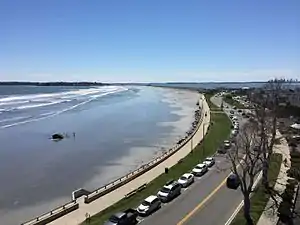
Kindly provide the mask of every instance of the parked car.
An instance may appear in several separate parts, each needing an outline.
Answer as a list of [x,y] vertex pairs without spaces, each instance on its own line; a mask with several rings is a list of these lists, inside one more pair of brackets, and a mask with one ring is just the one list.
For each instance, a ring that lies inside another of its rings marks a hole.
[[227,151],[228,150],[223,147],[220,147],[217,152],[220,154],[225,154]]
[[234,110],[230,110],[230,114],[234,114]]
[[234,130],[236,129],[232,130],[231,135],[233,137],[234,137],[238,134],[238,130]]
[[156,196],[154,195],[152,195],[148,197],[138,206],[137,211],[140,216],[147,216],[149,215],[160,208],[161,207],[161,203],[160,199]]
[[201,176],[207,172],[208,170],[208,168],[206,164],[201,163],[197,165],[196,166],[192,171],[192,175],[193,174],[196,176]]
[[182,187],[178,182],[174,181],[171,183],[167,183],[157,194],[157,195],[162,202],[168,202],[170,201],[181,194],[181,187]]
[[237,175],[236,174],[233,174],[229,175],[226,181],[226,184],[228,188],[233,189],[237,189],[239,187],[240,183],[240,181]]
[[207,157],[204,161],[203,163],[207,165],[208,167],[212,167],[215,163],[215,159],[212,157]]
[[225,140],[224,143],[224,149],[229,149],[231,146],[231,142],[229,140]]
[[253,151],[258,152],[260,151],[261,147],[258,145],[256,145],[253,147]]
[[178,183],[183,187],[187,187],[193,183],[194,181],[194,175],[190,173],[186,173],[184,174],[178,179]]
[[123,212],[120,212],[116,213],[109,218],[108,221],[105,222],[104,225],[134,225],[138,223],[137,219],[138,213],[136,210],[132,209],[128,209]]

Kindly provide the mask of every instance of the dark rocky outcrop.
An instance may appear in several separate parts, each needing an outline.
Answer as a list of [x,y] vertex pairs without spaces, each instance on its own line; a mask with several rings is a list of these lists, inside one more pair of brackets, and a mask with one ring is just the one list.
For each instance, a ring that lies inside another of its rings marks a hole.
[[52,139],[55,140],[60,140],[64,139],[64,135],[59,133],[56,133],[52,135]]

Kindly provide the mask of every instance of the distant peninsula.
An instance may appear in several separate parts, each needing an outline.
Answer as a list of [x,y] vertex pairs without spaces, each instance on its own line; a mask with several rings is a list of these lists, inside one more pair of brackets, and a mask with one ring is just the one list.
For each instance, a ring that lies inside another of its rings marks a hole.
[[102,86],[111,85],[106,83],[92,82],[21,82],[13,81],[11,82],[0,82],[0,85],[5,86],[3,85],[8,86],[8,85],[12,86],[22,85],[31,86]]

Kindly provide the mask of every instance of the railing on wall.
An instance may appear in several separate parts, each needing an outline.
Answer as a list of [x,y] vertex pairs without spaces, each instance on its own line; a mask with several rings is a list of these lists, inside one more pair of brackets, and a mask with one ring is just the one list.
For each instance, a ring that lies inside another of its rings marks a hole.
[[67,203],[62,206],[59,207],[38,217],[27,222],[20,224],[23,225],[44,225],[51,222],[52,221],[75,210],[79,208],[79,203],[75,202],[77,201],[75,200],[72,201]]

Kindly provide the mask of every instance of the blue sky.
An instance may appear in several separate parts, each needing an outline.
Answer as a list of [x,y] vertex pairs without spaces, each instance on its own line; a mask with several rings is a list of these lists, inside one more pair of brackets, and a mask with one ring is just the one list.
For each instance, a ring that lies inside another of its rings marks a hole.
[[0,5],[0,80],[47,81],[92,81],[115,82],[134,81],[138,82],[161,81],[243,81],[264,80],[275,77],[300,78],[300,0],[294,0],[177,0],[88,0],[84,1],[72,0],[1,0]]

